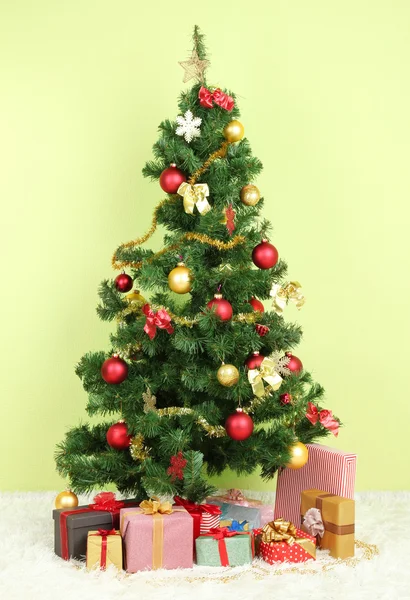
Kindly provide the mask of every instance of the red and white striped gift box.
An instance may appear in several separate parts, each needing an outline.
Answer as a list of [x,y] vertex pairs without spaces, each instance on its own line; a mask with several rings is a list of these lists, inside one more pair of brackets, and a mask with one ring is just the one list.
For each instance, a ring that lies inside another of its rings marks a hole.
[[347,498],[354,499],[354,490],[356,470],[356,454],[348,453],[329,447],[317,444],[307,444],[309,455],[307,464],[300,469],[294,470],[287,468],[278,474],[274,518],[283,518],[290,521],[299,527],[301,520],[300,512],[301,492],[308,489],[318,489]]
[[211,514],[207,512],[203,512],[201,515],[200,534],[202,535],[208,533],[210,529],[220,527],[220,522],[221,516],[220,514],[216,515]]

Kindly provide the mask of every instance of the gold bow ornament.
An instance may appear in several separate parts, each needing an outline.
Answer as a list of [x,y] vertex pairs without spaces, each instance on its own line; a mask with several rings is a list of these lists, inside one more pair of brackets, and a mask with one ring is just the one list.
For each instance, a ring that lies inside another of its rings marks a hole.
[[263,359],[259,369],[250,369],[248,372],[248,379],[250,384],[251,384],[254,395],[260,398],[265,395],[265,391],[264,380],[270,386],[273,391],[275,391],[279,389],[283,380],[277,371],[278,365],[271,355]]
[[262,541],[265,543],[280,542],[284,541],[290,545],[291,545],[296,541],[297,535],[297,531],[295,525],[289,521],[285,521],[282,517],[266,524],[262,529]]
[[282,517],[266,524],[262,529],[261,536],[261,541],[268,544],[279,543],[284,542],[290,546],[296,543],[304,549],[311,557],[316,558],[316,546],[314,541],[310,538],[298,537],[298,532],[294,524],[289,521],[285,521]]
[[273,309],[275,313],[281,315],[289,301],[293,302],[296,306],[298,310],[305,304],[305,298],[301,291],[301,284],[296,281],[288,282],[283,288],[278,284],[273,284],[269,294],[273,299]]
[[209,188],[207,184],[201,183],[192,185],[184,181],[178,188],[177,193],[183,197],[183,203],[184,209],[187,214],[193,214],[195,205],[197,207],[198,211],[201,215],[204,215],[210,211],[211,207],[207,199],[209,195]]
[[153,496],[151,499],[142,501],[139,505],[144,515],[154,515],[158,513],[163,514],[171,514],[173,511],[172,504],[168,501],[161,503],[160,499],[156,496]]

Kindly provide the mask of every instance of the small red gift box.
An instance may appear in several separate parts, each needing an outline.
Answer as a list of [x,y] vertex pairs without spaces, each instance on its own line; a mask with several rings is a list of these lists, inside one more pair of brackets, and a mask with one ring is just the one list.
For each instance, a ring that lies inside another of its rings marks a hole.
[[301,563],[311,559],[316,559],[316,539],[312,536],[295,527],[292,523],[282,519],[278,519],[265,525],[263,529],[254,530],[256,537],[257,554],[270,564],[281,562]]

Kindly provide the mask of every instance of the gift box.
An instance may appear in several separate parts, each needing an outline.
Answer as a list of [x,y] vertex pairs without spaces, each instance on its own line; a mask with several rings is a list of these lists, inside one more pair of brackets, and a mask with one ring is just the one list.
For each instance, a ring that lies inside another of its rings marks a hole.
[[281,562],[301,563],[312,559],[316,560],[316,538],[297,528],[291,522],[278,519],[265,525],[264,528],[255,531],[257,550],[257,555],[270,564]]
[[248,521],[250,529],[262,527],[267,523],[273,520],[274,512],[274,507],[270,504],[263,504],[263,502],[258,500],[246,498],[239,489],[231,489],[224,495],[207,497],[206,501],[211,504],[217,504],[222,510],[221,520],[227,520]]
[[307,444],[309,455],[307,465],[297,470],[286,468],[279,472],[278,477],[274,515],[275,519],[282,517],[300,526],[300,499],[302,491],[312,489],[324,490],[342,497],[353,499],[356,469],[356,455],[318,444]]
[[205,535],[198,537],[195,542],[196,546],[196,561],[198,565],[207,566],[238,566],[251,563],[254,556],[254,540],[252,532],[246,532],[230,531],[226,528],[219,528],[213,529]]
[[124,541],[126,570],[132,573],[143,570],[193,568],[193,518],[183,507],[169,504],[169,502],[162,503],[157,499],[142,501],[139,507],[122,509],[120,515],[120,530]]
[[98,531],[88,531],[87,546],[86,565],[88,569],[98,568],[104,570],[109,566],[113,564],[118,570],[122,570],[122,539],[119,531],[114,529],[110,530],[99,529]]
[[68,510],[64,509],[57,509],[53,510],[54,527],[54,550],[56,554],[65,560],[69,560],[70,557],[77,559],[81,559],[86,556],[88,531],[95,530],[101,528],[106,529],[119,528],[119,521],[120,509],[126,506],[132,507],[138,504],[133,500],[129,500],[119,501],[115,500],[115,494],[111,492],[104,492],[94,497],[94,503]]
[[354,500],[346,498],[315,489],[303,491],[301,497],[301,512],[303,523],[303,530],[316,537],[318,546],[324,549],[329,549],[332,557],[343,559],[354,556],[355,548],[355,525],[355,504]]
[[194,520],[194,539],[200,536],[199,535],[207,533],[210,529],[215,528],[220,526],[220,520],[222,512],[219,506],[215,504],[196,504],[177,496],[173,499],[177,506],[182,506],[187,510]]

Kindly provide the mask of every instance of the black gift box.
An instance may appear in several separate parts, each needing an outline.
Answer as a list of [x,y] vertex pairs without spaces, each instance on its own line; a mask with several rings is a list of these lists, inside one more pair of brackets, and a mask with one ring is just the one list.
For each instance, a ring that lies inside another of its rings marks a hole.
[[[84,559],[86,555],[88,532],[92,530],[119,528],[119,509],[113,513],[101,510],[91,510],[88,512],[75,512],[83,509],[87,509],[89,505],[84,505],[71,510],[63,509],[55,509],[53,512],[55,539],[54,547],[55,553],[62,558],[60,522],[60,514],[63,512],[69,512],[66,521],[68,544],[68,558]],[[133,500],[126,500],[122,502],[126,505],[137,506],[137,502]]]

